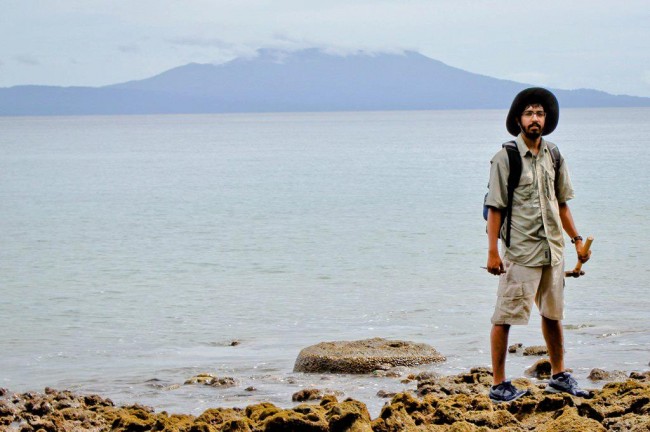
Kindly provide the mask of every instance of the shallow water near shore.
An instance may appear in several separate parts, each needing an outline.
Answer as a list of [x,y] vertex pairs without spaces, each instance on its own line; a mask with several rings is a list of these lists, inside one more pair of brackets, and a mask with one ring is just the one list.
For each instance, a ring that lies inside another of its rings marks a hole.
[[[46,386],[101,394],[119,403],[142,403],[175,412],[197,413],[213,406],[244,406],[262,400],[289,407],[292,393],[306,387],[336,390],[367,403],[374,416],[385,401],[375,393],[415,388],[394,378],[294,374],[292,365],[301,348],[323,341],[380,337],[430,343],[449,359],[443,364],[419,368],[450,374],[489,364],[488,334],[497,280],[484,272],[487,241],[481,211],[491,156],[506,139],[504,110],[488,111],[448,111],[101,117],[0,118],[1,275],[0,386],[16,391],[41,390]],[[641,125],[646,124],[650,109],[565,109],[550,140],[558,144],[570,168],[576,195],[571,208],[582,235],[596,237],[584,278],[567,280],[566,340],[568,365],[587,387],[598,387],[585,379],[592,368],[629,371],[647,370],[650,359],[650,307],[646,241],[649,237],[650,140]],[[235,378],[239,384],[229,389],[178,385],[201,371]],[[536,314],[529,325],[512,329],[511,343],[543,344]],[[536,358],[509,356],[508,374],[519,377]],[[569,243],[567,267],[576,264]]]

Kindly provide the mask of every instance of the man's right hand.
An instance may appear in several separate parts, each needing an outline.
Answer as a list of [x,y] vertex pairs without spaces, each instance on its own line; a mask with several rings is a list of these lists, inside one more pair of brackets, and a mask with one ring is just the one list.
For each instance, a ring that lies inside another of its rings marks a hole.
[[494,275],[499,275],[505,273],[504,265],[500,257],[498,252],[490,252],[488,255],[488,259],[486,267],[488,272]]
[[489,207],[488,212],[487,230],[488,238],[488,258],[486,267],[488,272],[495,275],[499,275],[505,273],[504,265],[499,254],[498,244],[499,232],[501,225],[502,215],[500,211],[492,207]]

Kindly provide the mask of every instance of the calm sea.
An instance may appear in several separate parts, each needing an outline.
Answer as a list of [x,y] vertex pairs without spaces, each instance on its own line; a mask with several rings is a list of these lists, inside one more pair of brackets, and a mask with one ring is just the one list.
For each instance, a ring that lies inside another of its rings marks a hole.
[[[161,116],[0,118],[0,385],[13,391],[41,390],[46,386],[103,394],[118,403],[139,402],[176,412],[198,413],[213,406],[243,406],[263,400],[290,407],[292,393],[306,387],[337,390],[366,402],[375,414],[384,401],[375,393],[415,388],[396,379],[293,374],[293,363],[301,348],[323,341],[383,337],[430,343],[449,358],[445,364],[423,368],[447,374],[489,364],[488,336],[497,280],[479,267],[485,265],[487,241],[481,211],[491,157],[507,139],[504,110]],[[576,193],[571,207],[582,236],[594,235],[593,258],[584,268],[587,277],[567,280],[566,342],[568,364],[588,388],[598,386],[585,380],[592,367],[628,371],[648,369],[650,358],[650,271],[647,264],[650,233],[650,136],[646,130],[650,109],[565,109],[551,140],[558,144],[570,168]],[[236,378],[240,385],[229,389],[177,385],[201,371]],[[529,326],[512,329],[511,343],[543,344],[536,314]],[[507,373],[516,378],[537,359],[511,355]],[[575,255],[569,249],[568,267],[575,265]]]

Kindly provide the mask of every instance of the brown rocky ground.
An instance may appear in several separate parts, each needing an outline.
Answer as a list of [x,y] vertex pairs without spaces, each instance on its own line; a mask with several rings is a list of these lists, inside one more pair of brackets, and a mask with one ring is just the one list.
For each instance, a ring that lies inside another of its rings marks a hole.
[[544,394],[542,386],[524,378],[515,380],[516,385],[530,389],[530,394],[510,404],[493,404],[486,395],[492,376],[486,368],[476,368],[467,373],[446,377],[424,373],[412,378],[417,380],[417,393],[398,393],[385,405],[377,418],[372,420],[364,403],[354,400],[339,401],[334,395],[325,395],[315,402],[285,409],[266,403],[249,406],[243,409],[221,408],[208,409],[198,417],[180,414],[157,413],[150,408],[138,405],[117,407],[109,400],[95,395],[77,395],[70,392],[46,389],[44,393],[12,394],[0,388],[0,431],[105,431],[246,432],[304,431],[371,432],[426,431],[436,432],[541,431],[551,432],[612,431],[650,431],[650,372],[631,374],[625,381],[608,383],[600,390],[594,390],[590,399],[577,398],[568,395]]

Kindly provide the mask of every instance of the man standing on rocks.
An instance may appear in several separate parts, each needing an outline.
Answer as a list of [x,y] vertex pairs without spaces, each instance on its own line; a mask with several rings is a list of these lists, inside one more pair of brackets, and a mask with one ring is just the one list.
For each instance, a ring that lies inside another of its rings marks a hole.
[[[563,230],[567,233],[575,247],[580,262],[587,262],[591,253],[583,253],[583,239],[579,234],[567,203],[574,195],[567,167],[555,145],[542,138],[553,132],[559,120],[559,106],[556,98],[550,91],[540,88],[528,88],[515,97],[506,120],[507,131],[515,137],[514,143],[506,144],[491,160],[489,188],[485,203],[488,210],[487,228],[489,244],[487,266],[488,273],[499,275],[497,302],[492,320],[491,349],[494,383],[489,396],[494,402],[508,402],[523,396],[527,392],[517,388],[505,378],[505,364],[510,326],[528,324],[533,301],[540,311],[542,332],[547,345],[553,374],[545,391],[564,392],[578,396],[588,395],[565,369],[562,325],[564,301],[564,245]],[[508,193],[508,178],[512,161],[512,168],[521,161],[521,173],[517,187]],[[498,248],[498,238],[503,239],[503,261]]]

